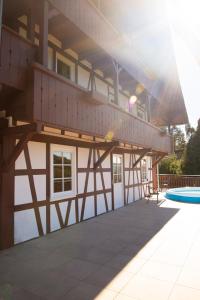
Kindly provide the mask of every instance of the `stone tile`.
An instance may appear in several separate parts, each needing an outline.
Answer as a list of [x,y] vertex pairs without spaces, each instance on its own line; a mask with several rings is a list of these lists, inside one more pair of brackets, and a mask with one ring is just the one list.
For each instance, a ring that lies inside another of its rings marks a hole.
[[67,278],[70,277],[71,277],[75,278],[79,280],[82,280],[89,276],[98,270],[102,266],[90,262],[77,259],[72,259],[71,261],[58,267],[54,268],[51,269],[51,272],[55,274],[55,272],[58,276],[62,276]]
[[104,289],[93,299],[98,300],[112,300],[116,299],[117,293],[116,293],[112,291],[107,289]]
[[93,273],[84,280],[85,282],[89,284],[98,286],[102,288],[106,287],[115,277],[118,273],[117,271],[112,268],[104,267],[105,266],[101,267],[100,267],[97,271]]
[[183,269],[177,281],[177,284],[183,285],[187,287],[192,287],[190,288],[199,289],[200,291],[200,269],[184,268]]
[[119,272],[107,285],[106,288],[113,291],[117,292],[121,292],[120,291],[128,282],[133,276],[132,274],[124,271]]
[[169,296],[173,286],[173,284],[168,282],[158,280],[151,278],[150,278],[137,275],[133,277],[121,291],[120,294],[142,300],[167,300]]
[[[74,288],[68,293],[67,293],[58,299],[61,300],[91,300],[95,299],[101,291],[102,290],[98,287],[94,285],[88,284],[84,282],[82,282]],[[105,299],[108,300],[110,299]]]
[[119,254],[115,256],[105,264],[106,267],[110,267],[115,269],[117,270],[121,270],[131,261],[133,257],[128,255],[124,255],[123,253],[125,252],[120,252],[123,254]]
[[118,294],[115,299],[116,300],[139,300],[139,299],[131,297],[125,296],[127,295]]
[[149,260],[146,264],[145,264],[139,272],[140,275],[146,276],[161,280],[172,282],[172,283],[176,281],[177,278],[180,273],[181,268],[174,265],[170,265],[157,262]]
[[45,299],[32,293],[27,291],[27,290],[14,286],[13,286],[9,284],[4,284],[6,285],[0,285],[0,299],[3,300],[28,300],[26,299],[33,300],[43,300]]
[[178,285],[176,285],[173,289],[173,290],[170,297],[169,296],[169,300],[199,300],[200,298],[200,290],[198,290],[182,286]]
[[141,258],[135,257],[133,258],[131,258],[133,259],[129,261],[123,269],[123,271],[129,272],[130,273],[134,275],[135,274],[139,272],[146,262],[146,260]]

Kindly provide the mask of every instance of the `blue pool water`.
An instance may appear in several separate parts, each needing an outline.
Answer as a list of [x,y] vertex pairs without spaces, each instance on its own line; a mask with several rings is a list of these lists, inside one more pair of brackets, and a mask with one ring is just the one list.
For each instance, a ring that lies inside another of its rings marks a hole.
[[166,198],[171,200],[188,203],[200,203],[200,187],[188,187],[184,188],[176,188],[167,190],[167,191],[165,195]]

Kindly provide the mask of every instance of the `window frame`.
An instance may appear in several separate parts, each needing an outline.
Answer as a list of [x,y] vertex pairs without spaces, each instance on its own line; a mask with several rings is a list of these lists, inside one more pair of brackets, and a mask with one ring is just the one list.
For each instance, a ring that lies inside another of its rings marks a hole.
[[[148,169],[147,158],[143,158],[141,161],[141,179],[142,183],[147,182],[148,182]],[[145,165],[142,164],[145,162]]]
[[[113,155],[113,171],[112,169],[113,177],[113,184],[122,184],[123,182],[123,159],[122,155],[114,154]],[[114,165],[116,165],[116,174],[114,171]],[[114,162],[114,157],[116,158],[116,162]],[[117,182],[115,182],[115,177],[117,178]],[[119,168],[120,170],[121,168],[121,172],[119,172]],[[120,163],[117,161],[120,160]],[[119,178],[121,178],[120,182],[119,179]],[[120,168],[119,167],[120,165]]]
[[[51,200],[68,198],[77,196],[76,195],[76,187],[77,183],[76,182],[76,171],[77,173],[76,166],[76,149],[75,147],[62,145],[51,144],[50,149],[50,196]],[[54,168],[53,158],[53,154],[56,152],[64,152],[71,153],[72,157],[72,164],[71,162],[72,168],[72,172],[71,176],[72,182],[72,188],[70,191],[54,192],[54,173],[53,166]]]
[[[60,76],[61,76],[66,79],[68,80],[72,80],[71,77],[71,66],[67,63],[64,61],[65,60],[60,57],[62,56],[56,56],[56,73]],[[58,61],[59,61],[63,64],[67,66],[69,69],[69,77],[67,77],[62,74],[58,73]]]

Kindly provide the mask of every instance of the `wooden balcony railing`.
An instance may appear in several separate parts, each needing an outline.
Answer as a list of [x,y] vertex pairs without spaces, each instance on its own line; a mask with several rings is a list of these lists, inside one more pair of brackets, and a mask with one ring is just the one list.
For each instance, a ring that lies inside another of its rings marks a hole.
[[2,34],[1,60],[0,73],[0,84],[4,84],[22,91],[9,105],[9,114],[18,120],[33,121],[39,121],[52,126],[69,129],[82,133],[103,137],[109,133],[113,134],[113,138],[125,143],[129,143],[143,147],[150,148],[156,151],[170,153],[172,150],[172,141],[170,136],[166,135],[162,135],[160,129],[147,122],[140,119],[125,111],[117,105],[110,103],[106,97],[94,92],[91,94],[85,89],[59,75],[36,63],[37,47],[30,42],[26,40],[10,29],[3,27]]
[[188,187],[199,187],[200,185],[200,175],[182,175],[164,174],[160,174],[159,177],[159,185],[161,189],[169,188]]
[[[113,133],[113,138],[123,142],[129,143],[163,152],[171,152],[172,148],[172,141],[169,135],[162,135],[160,129],[126,112],[121,108],[115,104],[109,103],[107,99],[99,102],[99,97],[97,97],[97,102],[92,100],[87,90],[60,76],[54,72],[49,70],[38,64],[34,64],[31,82],[34,81],[34,87],[28,89],[28,95],[25,102],[27,109],[33,107],[31,114],[32,120],[54,125],[63,128],[71,129],[82,133],[104,137],[110,132]],[[94,94],[92,97],[96,97]]]
[[7,86],[15,88],[19,90],[24,90],[26,84],[28,68],[35,60],[36,54],[36,47],[29,41],[25,39],[20,37],[17,33],[7,27],[3,26],[2,31],[2,36],[0,52],[0,84],[4,84]]

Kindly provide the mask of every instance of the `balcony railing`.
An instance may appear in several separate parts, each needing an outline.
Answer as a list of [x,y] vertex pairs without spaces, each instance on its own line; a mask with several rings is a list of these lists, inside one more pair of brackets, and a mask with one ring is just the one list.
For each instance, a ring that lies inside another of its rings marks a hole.
[[0,72],[0,83],[24,91],[13,100],[9,108],[9,112],[17,119],[28,121],[40,121],[46,124],[83,133],[101,137],[105,137],[109,132],[113,138],[125,143],[129,143],[140,146],[163,152],[171,152],[172,148],[172,141],[170,136],[166,135],[162,135],[160,129],[147,122],[140,119],[125,111],[117,105],[110,103],[106,97],[95,92],[89,93],[87,89],[82,88],[71,81],[36,63],[37,47],[19,36],[11,30],[4,27],[2,33],[1,63]]

